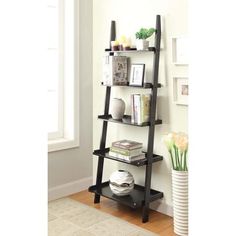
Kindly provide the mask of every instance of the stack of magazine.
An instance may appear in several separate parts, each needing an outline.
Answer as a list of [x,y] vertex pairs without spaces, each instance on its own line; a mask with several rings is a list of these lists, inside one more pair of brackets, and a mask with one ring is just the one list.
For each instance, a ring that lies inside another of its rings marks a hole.
[[145,158],[145,154],[143,153],[142,152],[142,147],[143,147],[142,143],[136,142],[137,141],[125,140],[121,140],[119,141],[113,142],[111,147],[110,148],[109,155],[118,159],[120,159],[124,160],[128,162],[131,162],[143,159]]

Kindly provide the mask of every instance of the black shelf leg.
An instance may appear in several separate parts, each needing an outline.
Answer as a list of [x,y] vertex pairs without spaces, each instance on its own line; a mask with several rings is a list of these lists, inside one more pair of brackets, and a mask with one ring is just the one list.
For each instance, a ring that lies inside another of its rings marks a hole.
[[[104,161],[104,157],[100,156],[99,155],[98,161],[97,172],[96,185],[99,192],[101,191],[101,187],[103,171]],[[105,148],[106,142],[107,130],[108,122],[106,121],[103,122],[102,134],[100,142],[100,150],[106,149]],[[106,91],[105,106],[104,111],[104,115],[108,115],[109,109],[110,98],[110,94],[111,88],[107,86]],[[99,203],[100,201],[100,196],[99,194],[95,194],[94,201],[94,203]]]
[[149,218],[149,210],[150,196],[151,180],[152,167],[152,163],[149,162],[147,166],[146,167],[145,185],[145,191],[144,195],[145,193],[144,200],[145,198],[144,205],[142,211],[142,222],[144,223],[148,222]]
[[[96,186],[99,192],[101,191],[102,176],[103,174],[104,158],[101,156],[99,156],[98,161],[97,171]],[[102,134],[100,142],[100,150],[106,149],[105,148],[106,142],[107,130],[108,122],[104,120],[103,125]],[[111,88],[112,87],[107,87],[106,89],[105,106],[104,111],[104,115],[108,115],[109,111],[110,96]],[[109,44],[111,48],[111,44],[110,42],[115,40],[116,38],[116,26],[115,21],[111,21],[110,38]],[[100,195],[95,193],[94,202],[95,203],[99,203],[100,201]]]
[[[103,168],[104,162],[104,158],[100,157],[99,157],[98,161],[97,174],[96,184],[97,186],[101,186],[102,178]],[[94,202],[95,203],[100,203],[100,195],[95,193]]]
[[145,207],[143,207],[142,218],[142,223],[144,223],[148,222],[149,218],[149,207],[148,209],[145,205]]
[[155,123],[156,110],[157,90],[158,84],[159,62],[160,49],[161,29],[161,22],[160,15],[156,15],[156,27],[157,31],[155,37],[155,41],[156,53],[154,54],[153,69],[154,67],[153,76],[153,86],[151,102],[150,113],[150,124],[148,136],[147,160],[148,163],[146,167],[145,183],[144,204],[143,208],[142,219],[143,223],[147,222],[149,217],[149,213],[150,193],[151,183],[152,167],[153,145],[154,145]]

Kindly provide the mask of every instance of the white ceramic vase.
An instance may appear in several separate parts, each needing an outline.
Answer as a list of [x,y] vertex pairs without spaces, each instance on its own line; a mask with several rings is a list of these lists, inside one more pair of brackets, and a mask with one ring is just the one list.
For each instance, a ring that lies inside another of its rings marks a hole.
[[188,172],[186,171],[180,171],[172,170],[172,190],[173,206],[174,226],[174,232],[178,235],[183,236],[187,236],[188,234]]
[[121,99],[117,98],[113,98],[111,106],[111,114],[113,119],[122,119],[124,115],[125,109],[125,102]]
[[129,195],[129,193],[133,190],[134,186],[134,179],[131,173],[127,171],[123,170],[119,170],[114,172],[113,172],[111,176],[110,175],[109,185],[111,190],[114,194],[118,196],[122,196]]
[[144,39],[137,39],[136,42],[136,46],[137,50],[148,50],[149,45],[149,41],[148,41]]

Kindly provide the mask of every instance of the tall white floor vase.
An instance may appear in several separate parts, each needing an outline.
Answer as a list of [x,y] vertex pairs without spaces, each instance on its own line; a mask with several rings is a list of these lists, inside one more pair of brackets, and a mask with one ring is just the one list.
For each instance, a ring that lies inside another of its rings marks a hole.
[[186,171],[180,171],[172,170],[172,189],[173,205],[174,225],[174,232],[178,235],[183,236],[187,236],[188,234],[188,172]]

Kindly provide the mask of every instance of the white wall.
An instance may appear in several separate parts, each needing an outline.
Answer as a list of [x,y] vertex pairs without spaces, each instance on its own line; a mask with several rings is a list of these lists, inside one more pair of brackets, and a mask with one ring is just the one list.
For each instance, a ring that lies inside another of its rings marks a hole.
[[[164,199],[161,201],[162,205],[159,210],[171,215],[170,209],[172,205],[171,196],[171,171],[169,157],[167,152],[164,146],[161,142],[162,135],[170,131],[180,131],[187,132],[188,107],[175,105],[172,98],[172,76],[187,76],[188,70],[187,66],[178,67],[171,64],[171,37],[174,36],[187,34],[187,0],[147,0],[143,1],[131,0],[128,1],[124,0],[117,1],[113,0],[93,0],[93,58],[94,62],[93,67],[93,122],[94,126],[93,135],[93,145],[95,149],[99,149],[99,144],[101,132],[102,122],[96,119],[98,114],[103,114],[105,94],[105,88],[100,86],[100,82],[102,74],[102,58],[104,54],[104,48],[109,47],[110,24],[111,20],[115,20],[117,25],[117,37],[123,34],[127,36],[131,36],[134,41],[134,33],[141,27],[155,27],[155,21],[157,13],[162,16],[162,34],[163,32],[162,45],[163,49],[161,53],[160,77],[159,81],[166,87],[159,89],[157,106],[158,117],[163,120],[163,125],[156,126],[155,133],[154,152],[164,156],[164,160],[153,165],[152,188],[157,189],[164,192]],[[109,147],[112,141],[125,138],[143,142],[146,148],[147,140],[148,128],[141,128],[125,126],[109,123],[108,130],[107,146]],[[144,167],[138,168],[107,160],[105,161],[103,181],[107,180],[113,171],[122,168],[129,170],[134,175],[136,183],[140,184],[144,184]],[[114,88],[110,97],[123,97],[127,106],[126,113],[130,113],[130,106],[129,101],[131,92],[148,92],[143,90],[127,88]],[[151,68],[152,64],[152,56],[145,55],[141,58],[136,56],[133,61],[143,62]],[[95,181],[96,173],[97,159],[94,159],[93,174]]]
[[63,194],[67,194],[78,191],[89,183],[92,175],[92,94],[92,28],[92,0],[80,0],[78,5],[79,17],[79,96],[80,102],[79,100],[80,142],[80,147],[56,152],[49,153],[48,158],[48,177],[49,199],[59,197]]

